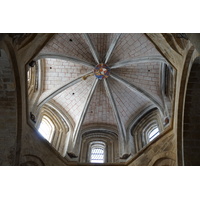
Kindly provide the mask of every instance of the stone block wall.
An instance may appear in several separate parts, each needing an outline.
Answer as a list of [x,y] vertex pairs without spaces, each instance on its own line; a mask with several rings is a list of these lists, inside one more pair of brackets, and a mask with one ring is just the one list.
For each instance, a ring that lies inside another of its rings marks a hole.
[[33,130],[30,126],[25,123],[23,126],[24,126],[24,130],[22,142],[22,147],[20,159],[20,165],[24,165],[53,166],[61,166],[68,165],[66,160],[52,147],[50,145],[39,133]]
[[0,165],[8,166],[11,165],[15,165],[16,153],[17,128],[17,109],[16,94],[15,81],[12,67],[5,52],[1,48],[0,51]]

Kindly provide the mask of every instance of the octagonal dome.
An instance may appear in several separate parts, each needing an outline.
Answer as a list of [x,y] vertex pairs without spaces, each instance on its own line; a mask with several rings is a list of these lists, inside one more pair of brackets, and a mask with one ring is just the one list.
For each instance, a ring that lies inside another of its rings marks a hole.
[[[74,34],[70,33],[62,34],[54,34],[54,35],[35,58],[36,63],[34,67],[30,68],[28,72],[29,94],[29,111],[35,118],[35,125],[38,130],[44,117],[49,125],[48,129],[52,126],[51,140],[47,139],[52,146],[64,157],[70,161],[79,163],[90,162],[89,154],[90,148],[95,152],[106,152],[104,162],[113,163],[118,163],[123,162],[132,157],[151,140],[146,135],[140,142],[136,142],[138,137],[144,136],[136,136],[135,129],[144,118],[149,120],[149,130],[156,126],[160,133],[164,130],[166,125],[170,123],[172,102],[170,88],[173,88],[173,69],[148,38],[147,34],[141,34],[125,33],[121,34],[115,33],[92,33],[88,34],[78,33]],[[33,80],[37,80],[37,89],[32,92],[31,87]],[[148,114],[152,112],[151,117],[147,117]],[[142,129],[147,130],[147,124]],[[99,147],[95,150],[94,151],[94,147]]]

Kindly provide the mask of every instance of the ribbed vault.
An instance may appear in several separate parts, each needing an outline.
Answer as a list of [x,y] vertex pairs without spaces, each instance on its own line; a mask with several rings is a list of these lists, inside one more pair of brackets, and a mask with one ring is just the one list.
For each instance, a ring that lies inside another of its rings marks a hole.
[[[84,160],[79,158],[81,149],[82,137],[82,128],[93,126],[96,130],[100,130],[110,126],[116,130],[115,133],[118,139],[118,155],[114,155],[121,159],[113,159],[113,163],[117,160],[121,162],[125,161],[131,153],[131,149],[129,140],[130,136],[128,130],[131,119],[136,119],[139,114],[149,106],[157,107],[162,118],[161,121],[166,117],[170,118],[169,113],[164,105],[161,80],[163,63],[169,65],[145,34],[125,34],[91,33],[89,34],[55,34],[47,44],[34,59],[45,61],[41,67],[43,71],[43,75],[42,82],[43,88],[37,101],[31,104],[29,110],[36,115],[42,107],[50,101],[52,101],[61,106],[70,117],[74,124],[74,131],[70,137],[66,153],[73,160],[78,162]],[[104,62],[110,69],[110,76],[101,80],[94,75],[94,69],[96,65]],[[110,134],[105,131],[101,134]],[[36,106],[37,110],[31,110]]]

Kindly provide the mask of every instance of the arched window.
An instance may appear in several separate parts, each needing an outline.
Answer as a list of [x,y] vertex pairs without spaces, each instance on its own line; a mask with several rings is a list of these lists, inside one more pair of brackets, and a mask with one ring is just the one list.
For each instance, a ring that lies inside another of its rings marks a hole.
[[159,131],[158,127],[154,127],[153,130],[152,129],[150,133],[149,131],[148,138],[149,136],[149,141],[151,141],[159,135]]
[[53,123],[52,122],[47,116],[43,116],[41,123],[38,130],[43,137],[48,141],[51,142],[55,128]]
[[90,145],[90,155],[89,153],[90,159],[90,163],[104,163],[105,161],[105,143],[101,142],[92,142]]
[[[119,158],[118,149],[118,137],[116,133],[111,131],[96,130],[92,129],[92,130],[85,131],[82,135],[82,139],[80,153],[80,162],[85,163],[112,163],[117,162]],[[94,159],[92,159],[96,157],[98,157],[98,161]]]
[[151,109],[142,115],[141,116],[135,123],[132,127],[132,132],[134,149],[133,154],[134,152],[136,153],[142,149],[144,147],[150,142],[154,140],[160,133],[163,130],[162,119],[159,113],[158,109],[152,108],[154,109]]
[[[142,138],[142,142],[143,146],[147,146],[145,145],[147,144],[153,140],[160,134],[160,130],[159,129],[157,120],[153,119],[149,119],[149,122],[146,118],[146,126],[143,127],[142,134],[141,133]],[[151,120],[153,121],[150,121]]]
[[67,118],[63,118],[63,114],[60,111],[56,106],[57,105],[49,101],[49,103],[43,106],[38,116],[37,117],[36,127],[38,131],[51,145],[53,147],[63,156],[65,156],[67,150],[70,134],[72,130],[71,125],[69,129]]

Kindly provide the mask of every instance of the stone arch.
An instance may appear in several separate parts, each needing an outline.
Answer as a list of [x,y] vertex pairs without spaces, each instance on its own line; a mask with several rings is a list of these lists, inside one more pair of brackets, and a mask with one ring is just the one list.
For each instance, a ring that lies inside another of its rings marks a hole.
[[191,70],[190,71],[187,85],[185,98],[184,113],[183,135],[183,149],[184,165],[191,166],[199,166],[200,164],[200,136],[199,132],[200,128],[200,109],[199,105],[200,99],[200,57],[197,57],[192,64]]
[[167,152],[163,152],[156,155],[152,158],[148,165],[149,166],[175,166],[176,164],[175,158],[176,158],[175,154],[173,152],[169,152],[169,151]]
[[57,108],[52,104],[45,104],[41,109],[39,114],[37,117],[37,121],[36,125],[37,129],[38,129],[41,122],[44,116],[48,118],[54,126],[55,128],[53,132],[52,139],[48,142],[63,156],[65,156],[70,135],[69,130],[72,131],[70,126],[70,128],[69,129],[69,124],[67,120],[62,116]]
[[178,165],[184,165],[183,148],[183,124],[184,114],[185,98],[187,85],[188,79],[192,65],[192,64],[197,56],[198,58],[198,52],[194,49],[193,45],[188,51],[187,55],[186,56],[184,64],[183,69],[182,75],[180,83],[179,96],[177,121],[177,159]]
[[20,166],[45,166],[44,161],[43,163],[42,159],[35,155],[30,154],[26,154],[28,155],[25,155],[22,157]]
[[161,158],[156,161],[153,165],[154,166],[174,166],[175,164],[175,160],[169,159],[171,158],[163,157],[165,158]]
[[106,162],[109,163],[116,162],[118,158],[119,160],[118,151],[118,138],[117,134],[111,131],[105,130],[88,130],[87,132],[83,133],[82,137],[81,146],[80,162],[89,162],[89,158],[88,156],[91,142],[92,143],[96,143],[100,142],[105,144],[106,146]]

